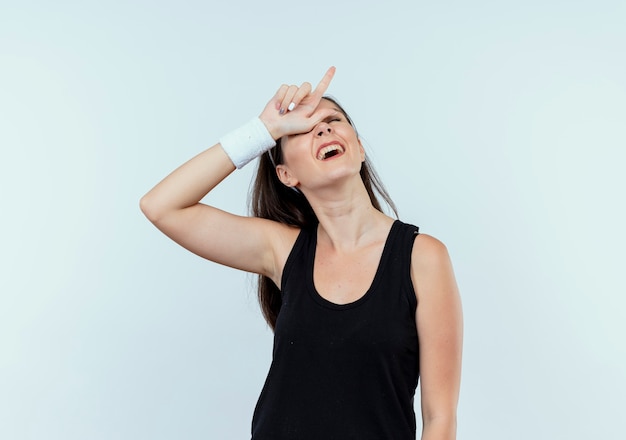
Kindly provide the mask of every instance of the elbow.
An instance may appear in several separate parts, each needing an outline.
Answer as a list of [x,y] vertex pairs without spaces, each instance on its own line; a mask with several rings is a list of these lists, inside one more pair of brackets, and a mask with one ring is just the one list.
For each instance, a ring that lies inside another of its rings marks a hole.
[[159,210],[156,204],[150,196],[150,192],[141,198],[139,202],[140,210],[152,223],[156,223],[162,215]]
[[457,423],[456,411],[451,412],[445,412],[423,416],[423,430],[424,436],[421,438],[428,438],[447,439],[451,440],[456,439]]
[[423,427],[423,431],[422,439],[452,440],[456,439],[457,428],[456,417],[438,417],[428,420],[424,420]]

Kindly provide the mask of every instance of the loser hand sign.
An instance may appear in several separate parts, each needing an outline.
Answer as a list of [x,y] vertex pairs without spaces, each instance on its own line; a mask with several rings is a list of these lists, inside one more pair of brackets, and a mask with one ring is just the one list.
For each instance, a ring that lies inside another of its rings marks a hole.
[[260,116],[261,121],[265,124],[274,139],[278,139],[283,136],[288,135],[308,132],[321,120],[327,116],[325,113],[332,113],[330,110],[326,112],[315,112],[321,100],[329,86],[335,73],[335,67],[330,67],[314,90],[310,83],[306,82],[299,86],[283,84],[267,104]]

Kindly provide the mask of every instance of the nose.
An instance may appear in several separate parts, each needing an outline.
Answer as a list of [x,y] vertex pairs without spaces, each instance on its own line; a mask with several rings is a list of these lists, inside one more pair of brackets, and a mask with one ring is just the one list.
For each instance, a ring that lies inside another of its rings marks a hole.
[[316,128],[316,132],[317,136],[322,136],[325,134],[330,134],[332,130],[330,125],[329,124],[325,122],[320,122]]

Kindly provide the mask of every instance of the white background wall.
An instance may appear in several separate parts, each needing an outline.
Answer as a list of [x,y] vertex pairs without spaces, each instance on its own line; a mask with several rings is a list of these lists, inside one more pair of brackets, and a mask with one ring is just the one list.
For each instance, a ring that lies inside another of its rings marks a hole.
[[[251,416],[270,361],[272,338],[257,309],[252,277],[202,260],[167,240],[139,213],[138,198],[171,170],[259,112],[281,83],[317,82],[330,64],[338,68],[329,92],[339,98],[354,118],[377,168],[400,209],[401,218],[444,241],[451,252],[463,298],[466,324],[463,384],[459,412],[459,439],[622,439],[626,389],[625,259],[626,35],[626,7],[623,1],[345,1],[30,1],[0,2],[0,439],[248,439]],[[237,213],[246,213],[246,196],[253,166],[231,176],[209,199],[214,204]]]

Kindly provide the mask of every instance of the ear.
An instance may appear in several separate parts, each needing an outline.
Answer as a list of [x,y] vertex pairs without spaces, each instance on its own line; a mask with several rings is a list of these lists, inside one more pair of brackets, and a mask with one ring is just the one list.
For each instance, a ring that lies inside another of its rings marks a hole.
[[290,171],[288,167],[283,164],[279,164],[276,168],[276,173],[278,178],[285,186],[290,187],[295,187],[299,183]]
[[365,160],[365,151],[360,138],[358,138],[358,140],[361,156],[361,161],[364,162]]

